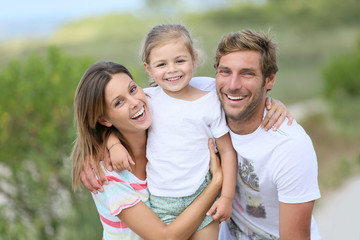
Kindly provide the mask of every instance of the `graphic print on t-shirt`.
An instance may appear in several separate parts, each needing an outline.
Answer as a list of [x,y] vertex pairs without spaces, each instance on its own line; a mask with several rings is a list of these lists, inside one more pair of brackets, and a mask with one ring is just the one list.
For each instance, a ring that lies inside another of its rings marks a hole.
[[254,217],[261,218],[266,218],[266,213],[265,208],[262,203],[262,199],[259,193],[259,179],[255,172],[254,163],[246,159],[239,159],[239,164],[238,173],[240,177],[241,181],[240,183],[243,188],[242,197],[246,197],[246,212],[250,215]]

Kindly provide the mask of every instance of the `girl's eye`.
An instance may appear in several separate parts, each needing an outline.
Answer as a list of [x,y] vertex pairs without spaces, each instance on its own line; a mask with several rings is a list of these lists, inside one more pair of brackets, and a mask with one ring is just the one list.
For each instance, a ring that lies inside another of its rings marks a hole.
[[186,61],[182,59],[180,59],[176,61],[179,63],[182,63]]
[[166,65],[163,63],[159,63],[161,64],[157,64],[156,67],[162,67]]

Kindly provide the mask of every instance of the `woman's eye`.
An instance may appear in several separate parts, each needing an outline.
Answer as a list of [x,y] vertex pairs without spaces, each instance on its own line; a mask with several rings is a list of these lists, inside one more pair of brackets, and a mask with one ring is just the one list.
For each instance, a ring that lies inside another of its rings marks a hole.
[[137,89],[137,86],[134,86],[130,88],[130,93],[134,93]]
[[115,102],[115,107],[121,106],[120,105],[124,102],[122,100],[119,100]]

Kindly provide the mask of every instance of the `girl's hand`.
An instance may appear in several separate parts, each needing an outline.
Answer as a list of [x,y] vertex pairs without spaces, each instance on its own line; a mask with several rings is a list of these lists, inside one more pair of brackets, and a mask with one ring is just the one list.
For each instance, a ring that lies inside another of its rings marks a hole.
[[212,218],[216,221],[220,221],[220,222],[224,221],[228,221],[230,219],[232,212],[232,204],[233,198],[230,198],[222,196],[220,198],[216,200],[210,209],[207,213],[208,216],[212,216]]
[[270,98],[266,97],[266,102],[265,104],[268,111],[268,112],[263,120],[261,124],[261,127],[265,129],[267,131],[272,128],[274,132],[275,131],[279,128],[284,121],[287,116],[288,120],[288,125],[291,125],[294,118],[283,103],[277,100]]
[[110,148],[112,149],[109,149],[111,162],[113,169],[114,169],[119,172],[125,170],[132,171],[131,165],[135,165],[135,163],[132,159],[125,147],[120,143],[117,143]]

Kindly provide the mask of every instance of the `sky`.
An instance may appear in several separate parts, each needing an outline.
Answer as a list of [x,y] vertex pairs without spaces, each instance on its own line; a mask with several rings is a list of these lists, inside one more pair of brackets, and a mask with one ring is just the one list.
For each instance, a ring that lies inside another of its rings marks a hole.
[[8,21],[45,18],[58,17],[81,17],[89,15],[111,12],[118,12],[134,10],[142,5],[142,0],[106,0],[102,1],[88,0],[57,0],[53,1],[47,0],[11,0],[1,2],[0,15],[0,21]]
[[89,0],[3,0],[0,5],[0,40],[32,35],[37,36],[45,35],[52,31],[57,27],[66,21],[82,18],[89,16],[100,15],[108,13],[119,13],[129,11],[135,11],[143,6],[143,0],[105,0],[101,1]]
[[[87,17],[112,13],[116,13],[131,12],[135,13],[144,9],[145,5],[143,0],[57,0],[1,0],[0,7],[0,41],[6,41],[18,38],[40,38],[48,36],[59,27],[66,22]],[[179,0],[188,11],[203,11],[207,9],[216,8],[220,7],[227,3],[239,1],[259,1],[257,0],[207,0],[205,6],[203,0]]]

